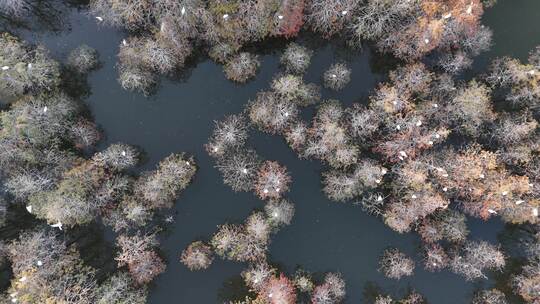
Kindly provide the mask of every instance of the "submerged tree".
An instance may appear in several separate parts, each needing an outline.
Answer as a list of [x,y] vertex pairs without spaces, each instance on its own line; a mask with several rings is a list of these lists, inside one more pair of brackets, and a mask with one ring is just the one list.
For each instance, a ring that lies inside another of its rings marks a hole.
[[394,279],[399,279],[405,276],[412,276],[415,266],[414,261],[396,248],[392,248],[384,251],[379,262],[380,266],[379,270],[383,273],[386,277]]
[[85,74],[94,69],[99,65],[99,56],[97,51],[87,45],[83,44],[72,51],[70,53],[67,60],[68,64],[77,71],[82,74]]
[[470,241],[461,248],[460,252],[453,257],[450,266],[452,271],[463,276],[468,280],[484,279],[487,278],[484,270],[501,270],[505,265],[505,256],[497,247],[483,241],[478,242]]
[[301,74],[305,73],[310,64],[313,52],[307,48],[293,42],[287,46],[280,58],[281,65],[287,70],[285,71],[296,74]]
[[323,76],[324,82],[325,87],[329,88],[333,90],[340,90],[344,88],[350,81],[351,70],[343,63],[339,63],[332,65],[329,69],[325,71]]
[[213,260],[213,256],[211,248],[207,245],[200,241],[198,241],[190,244],[182,253],[180,258],[182,263],[192,271],[197,270],[205,269],[209,267]]
[[260,63],[257,56],[246,52],[243,52],[230,59],[224,66],[224,70],[225,74],[228,79],[236,82],[243,83],[247,81],[255,76],[260,65]]

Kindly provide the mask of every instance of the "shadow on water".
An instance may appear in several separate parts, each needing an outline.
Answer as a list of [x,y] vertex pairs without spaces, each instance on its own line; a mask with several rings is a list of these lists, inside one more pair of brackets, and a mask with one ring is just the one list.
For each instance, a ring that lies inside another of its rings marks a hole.
[[[247,47],[259,51],[262,63],[257,77],[244,85],[236,85],[225,79],[221,66],[197,55],[188,64],[188,69],[170,78],[163,78],[158,91],[147,99],[143,95],[122,90],[117,82],[116,62],[119,42],[127,35],[117,30],[96,25],[94,21],[75,8],[65,18],[70,30],[57,33],[23,33],[24,38],[45,44],[56,58],[63,60],[72,49],[84,43],[98,50],[103,64],[102,68],[90,74],[86,81],[72,83],[87,97],[85,101],[96,122],[107,134],[99,149],[115,142],[123,142],[137,146],[145,151],[147,159],[140,170],[153,169],[159,160],[174,152],[185,151],[196,156],[199,170],[192,185],[184,192],[173,210],[176,220],[162,237],[162,247],[168,262],[167,271],[158,278],[153,286],[149,303],[221,303],[226,300],[243,298],[247,292],[238,275],[246,265],[218,260],[206,271],[192,273],[179,262],[180,252],[193,240],[208,239],[221,223],[241,221],[255,209],[263,207],[263,202],[248,193],[234,193],[222,184],[221,177],[203,147],[213,128],[213,122],[228,114],[238,113],[258,91],[268,89],[272,77],[280,71],[279,57],[285,45],[282,41],[267,41],[267,45]],[[320,173],[325,169],[319,162],[299,160],[281,138],[253,132],[250,141],[260,154],[269,160],[278,160],[287,166],[294,180],[288,198],[296,204],[296,213],[292,224],[275,235],[270,246],[270,260],[291,274],[299,264],[310,272],[341,271],[347,283],[347,303],[371,303],[376,289],[402,297],[412,287],[427,297],[430,303],[444,304],[467,303],[477,288],[498,286],[507,279],[497,276],[480,283],[467,283],[460,277],[445,271],[433,274],[422,270],[418,247],[419,238],[412,234],[400,235],[392,231],[379,220],[364,213],[356,206],[329,202],[320,190]],[[353,102],[365,102],[373,88],[387,77],[388,71],[398,64],[394,59],[375,53],[368,44],[361,50],[346,50],[340,41],[327,42],[305,35],[297,41],[317,49],[305,77],[306,82],[321,83],[321,75],[335,61],[345,61],[352,68],[351,83],[340,93],[322,89],[323,99],[338,99],[348,106]],[[496,56],[509,55],[524,59],[531,48],[540,43],[540,2],[533,0],[499,0],[499,4],[486,12],[484,22],[494,30],[494,49],[478,58],[470,74],[476,74],[484,70],[488,62]],[[415,257],[418,266],[415,276],[398,281],[390,281],[377,271],[379,254],[389,246],[397,247],[408,255]],[[499,220],[482,221],[469,219],[468,223],[472,238],[497,242],[497,236],[505,227]],[[314,112],[312,107],[305,111],[306,120]]]

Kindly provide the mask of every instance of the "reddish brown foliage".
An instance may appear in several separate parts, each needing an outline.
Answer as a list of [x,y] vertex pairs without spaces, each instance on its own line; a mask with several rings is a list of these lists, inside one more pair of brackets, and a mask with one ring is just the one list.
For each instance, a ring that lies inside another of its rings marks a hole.
[[273,277],[268,280],[258,295],[257,300],[261,300],[262,303],[275,304],[291,304],[296,303],[296,291],[293,283],[284,275],[280,274],[279,278]]
[[286,38],[290,38],[296,36],[300,30],[304,22],[304,17],[303,13],[305,5],[304,0],[284,0],[277,14],[277,23],[275,31],[275,36],[282,36]]

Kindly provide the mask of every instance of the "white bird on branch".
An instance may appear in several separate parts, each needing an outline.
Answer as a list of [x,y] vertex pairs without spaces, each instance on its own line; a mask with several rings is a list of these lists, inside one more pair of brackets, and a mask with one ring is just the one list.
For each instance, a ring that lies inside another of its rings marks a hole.
[[54,228],[59,228],[59,230],[62,230],[62,223],[59,221],[58,223],[51,225],[50,226]]

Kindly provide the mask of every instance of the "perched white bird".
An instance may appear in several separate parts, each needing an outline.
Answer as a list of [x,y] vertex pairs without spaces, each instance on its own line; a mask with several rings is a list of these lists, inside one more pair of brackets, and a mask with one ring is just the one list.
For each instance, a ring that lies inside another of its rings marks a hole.
[[265,193],[268,193],[268,189],[264,189],[263,192],[263,193],[267,194]]
[[422,121],[419,120],[416,124],[417,127],[418,125],[418,127],[422,125]]
[[278,19],[280,19],[280,20],[284,18],[282,15],[278,15]]
[[28,63],[27,67],[30,69],[31,67],[32,69],[32,63]]
[[36,264],[39,266],[42,266],[43,264],[44,263],[40,260],[38,260]]
[[126,156],[126,152],[124,149],[121,153],[122,156]]
[[99,16],[97,16],[96,19],[101,22],[102,20],[103,22],[103,18]]
[[125,38],[124,40],[123,38],[122,43],[124,46],[127,46],[127,42]]
[[8,66],[4,66],[3,65],[2,70],[6,71],[4,70],[8,70],[11,68]]
[[439,136],[441,135],[437,134],[436,133],[435,138],[439,139],[441,137]]
[[497,212],[496,211],[492,209],[488,209],[487,211],[491,214],[497,214]]
[[428,39],[426,39],[423,41],[427,44],[431,41]]
[[48,109],[48,107],[46,106],[44,106],[43,111],[43,113],[47,113]]
[[383,199],[381,195],[378,195],[377,200],[378,201],[382,201]]
[[434,142],[430,140],[429,142],[428,140],[428,143],[429,145],[433,145],[434,143]]
[[181,10],[181,15],[184,15],[186,11],[185,7],[183,6]]
[[533,208],[532,211],[532,215],[536,217],[538,217],[539,213],[538,208]]
[[228,19],[229,15],[228,14],[224,14],[223,17],[223,19]]
[[52,225],[49,225],[54,228],[59,228],[59,230],[62,230],[62,223],[60,222],[57,223]]
[[160,31],[163,32],[165,29],[165,22],[162,22],[160,27]]
[[381,171],[381,172],[383,175],[387,173],[387,169],[385,168],[384,167]]
[[407,153],[404,151],[399,151],[399,154],[403,157],[407,157]]
[[484,174],[480,174],[479,177],[479,178],[484,179],[485,177],[485,175]]
[[27,207],[26,205],[26,210],[30,213],[32,213],[32,207],[33,206],[29,205]]
[[438,108],[438,103],[437,105],[436,103],[432,105],[434,108]]
[[27,280],[27,278],[28,277],[24,276],[20,278],[19,281],[19,282],[23,282]]
[[517,205],[519,205],[525,202],[523,200],[519,200],[514,203]]
[[401,128],[400,124],[399,126],[398,124],[396,127],[397,130],[400,130]]
[[466,14],[471,14],[472,12],[472,5],[471,3],[468,7],[466,12],[468,13]]
[[449,13],[445,15],[444,14],[443,18],[446,19],[450,18],[452,15],[452,13]]
[[247,172],[249,171],[245,168],[241,171],[245,174],[249,173]]
[[347,15],[348,11],[346,10],[344,10],[340,13],[344,16]]

